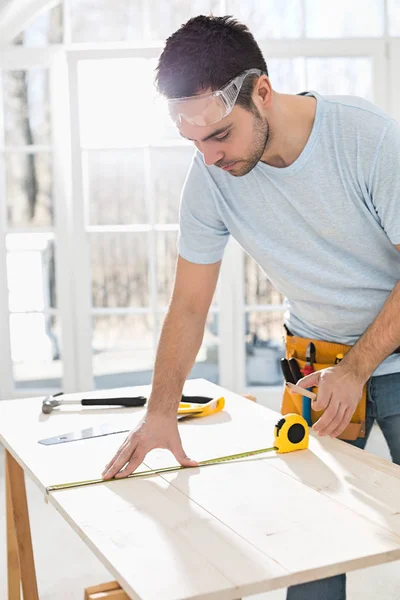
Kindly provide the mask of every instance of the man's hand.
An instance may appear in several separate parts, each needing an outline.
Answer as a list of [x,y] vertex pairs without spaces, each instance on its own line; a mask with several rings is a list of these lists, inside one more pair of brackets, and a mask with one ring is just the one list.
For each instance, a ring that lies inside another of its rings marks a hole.
[[154,413],[147,414],[138,427],[129,434],[112,459],[106,466],[102,474],[103,479],[108,480],[114,477],[118,478],[122,478],[127,476],[134,472],[143,461],[147,453],[154,448],[165,448],[170,450],[180,464],[187,467],[195,467],[198,463],[188,458],[183,449],[178,429],[176,415],[172,416],[167,416],[163,414]]
[[341,434],[349,423],[354,412],[362,396],[364,381],[357,377],[354,371],[344,364],[338,364],[338,365],[322,370],[313,373],[299,380],[296,384],[304,389],[318,386],[318,394],[316,399],[312,404],[312,409],[317,411],[324,410],[325,412],[313,426],[313,430],[321,436],[328,435],[332,437],[336,437]]

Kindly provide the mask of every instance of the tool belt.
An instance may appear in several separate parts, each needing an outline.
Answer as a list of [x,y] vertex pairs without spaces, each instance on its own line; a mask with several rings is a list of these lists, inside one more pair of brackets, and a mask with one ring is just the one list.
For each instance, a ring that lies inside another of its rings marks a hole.
[[[306,351],[310,342],[314,343],[316,351],[316,362],[312,364],[315,372],[335,365],[335,357],[339,354],[345,355],[351,348],[351,346],[318,340],[302,338],[289,334],[285,330],[286,359],[295,358],[301,371],[306,364]],[[365,437],[367,385],[365,385],[363,389],[362,397],[352,416],[351,421],[344,431],[338,437],[339,439],[348,440],[354,440]],[[302,395],[291,393],[285,385],[282,401],[281,408],[281,414],[293,413],[302,414]],[[313,424],[320,418],[324,411],[315,411],[311,409],[311,420]],[[312,391],[317,393],[317,388],[313,386]]]

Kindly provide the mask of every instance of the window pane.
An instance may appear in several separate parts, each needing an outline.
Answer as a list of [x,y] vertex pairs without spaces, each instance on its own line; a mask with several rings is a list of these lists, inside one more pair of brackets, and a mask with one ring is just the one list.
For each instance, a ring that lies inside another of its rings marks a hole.
[[307,89],[315,90],[322,94],[344,94],[357,95],[369,100],[373,100],[372,75],[372,62],[370,58],[363,57],[347,58],[338,57],[336,58],[306,58],[307,78]]
[[42,227],[51,226],[53,222],[53,203],[52,192],[53,180],[51,155],[45,152],[33,153],[14,152],[5,154],[6,199],[7,203],[7,215],[9,227]]
[[42,313],[27,313],[25,314],[10,314],[10,321],[11,351],[15,385],[17,389],[36,388],[61,388],[62,367],[61,354],[61,331],[60,318],[53,316],[47,316]]
[[69,0],[72,39],[74,43],[97,42],[113,42],[129,40],[141,40],[143,31],[142,20],[142,0]]
[[78,65],[79,103],[81,126],[81,142],[83,147],[121,148],[138,144],[147,144],[163,138],[171,128],[170,121],[167,117],[165,102],[157,98],[154,83],[154,60],[130,58],[128,59],[108,59],[80,61]]
[[93,307],[144,307],[149,305],[149,271],[148,248],[148,233],[90,233],[91,249],[92,301]]
[[179,219],[179,206],[182,189],[194,152],[192,146],[180,148],[153,148],[151,151],[151,166],[155,205],[155,216],[156,222],[161,224],[170,223],[178,223]]
[[63,13],[62,4],[60,4],[47,11],[41,11],[22,33],[15,38],[14,44],[18,45],[21,44],[27,47],[45,47],[51,44],[63,43]]
[[279,385],[282,381],[282,376],[280,366],[280,359],[284,356],[283,339],[283,312],[277,311],[269,312],[253,312],[245,315],[246,371],[247,386],[274,385]]
[[97,316],[93,318],[93,369],[96,389],[141,385],[151,383],[154,360],[153,339],[154,323],[151,315],[112,315],[110,316]]
[[335,2],[316,0],[306,0],[306,33],[307,37],[317,38],[364,37],[378,37],[383,35],[384,27],[384,4],[382,0],[352,0],[351,4],[348,0],[335,0]]
[[192,0],[189,2],[182,2],[182,0],[152,0],[150,18],[150,31],[152,39],[163,40],[175,31],[190,18],[201,14],[205,15],[212,14],[217,15],[219,11],[219,0]]
[[245,305],[269,304],[278,305],[283,304],[284,296],[276,289],[256,262],[246,252],[245,257]]
[[264,0],[261,2],[258,0],[248,0],[244,3],[243,0],[227,0],[226,4],[227,14],[232,14],[239,20],[244,22],[249,28],[257,40],[264,40],[278,38],[293,38],[300,37],[302,20],[300,0]]
[[46,69],[33,68],[27,71],[23,70],[3,71],[4,118],[5,136],[5,146],[44,145],[49,145],[51,141],[51,130],[49,96],[49,75]]
[[272,86],[277,92],[296,94],[306,89],[305,78],[305,69],[304,58],[284,59],[277,59],[273,59],[267,60],[267,65]]
[[388,13],[389,35],[394,36],[400,36],[400,4],[398,0],[388,0]]
[[97,225],[126,224],[146,224],[149,219],[146,203],[145,191],[144,154],[143,150],[117,151],[87,151],[86,162],[88,189],[89,215],[90,224]]
[[7,253],[7,267],[9,298],[9,308],[11,312],[43,311],[49,308],[56,308],[57,304],[56,299],[55,251],[53,236],[49,234],[11,234],[6,237]]

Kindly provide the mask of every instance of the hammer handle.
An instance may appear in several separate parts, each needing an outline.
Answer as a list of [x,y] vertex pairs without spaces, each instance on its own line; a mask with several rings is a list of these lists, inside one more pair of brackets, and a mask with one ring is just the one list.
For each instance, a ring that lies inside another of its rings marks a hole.
[[139,396],[137,397],[131,397],[119,398],[115,397],[111,398],[102,398],[94,399],[96,398],[82,399],[80,403],[84,406],[116,406],[114,405],[129,407],[144,406],[146,402],[146,398],[143,396]]
[[[147,400],[147,398],[143,396],[139,396],[137,397],[114,398],[88,399],[82,399],[81,402],[82,405],[101,405],[110,406],[115,405],[131,407],[134,406],[144,406]],[[196,396],[188,396],[182,395],[181,401],[184,402],[203,404],[210,402],[213,398],[212,397]]]
[[[147,398],[143,396],[138,396],[136,397],[123,397],[101,398],[90,398],[78,400],[79,399],[72,399],[61,400],[60,404],[80,404],[84,406],[115,406],[136,407],[143,406],[147,403]],[[196,396],[188,396],[182,395],[181,401],[198,404],[204,404],[209,402],[213,399],[212,397]]]

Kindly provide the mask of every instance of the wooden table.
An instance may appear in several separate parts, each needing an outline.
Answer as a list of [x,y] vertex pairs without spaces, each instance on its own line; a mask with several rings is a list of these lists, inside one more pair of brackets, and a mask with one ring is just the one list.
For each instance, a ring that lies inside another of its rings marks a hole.
[[[51,492],[48,500],[108,569],[129,598],[148,600],[209,599],[228,600],[395,560],[400,558],[400,467],[336,440],[311,436],[309,449],[285,455],[270,454],[234,462],[164,474],[146,478],[115,481],[93,486]],[[0,440],[6,448],[8,485],[8,538],[9,600],[19,599],[19,579],[21,570],[24,600],[34,600],[38,598],[25,495],[24,472],[33,479],[45,495],[47,486],[63,482],[98,477],[126,434],[121,434],[47,447],[37,443],[39,439],[100,423],[126,424],[129,429],[139,421],[145,409],[62,408],[49,415],[41,414],[41,398],[0,402]],[[179,423],[185,450],[191,458],[199,460],[273,445],[273,428],[279,414],[203,380],[193,380],[186,383],[184,393],[226,397],[226,410],[219,415]],[[148,454],[143,469],[176,464],[169,451],[158,449]],[[150,389],[145,386],[123,391],[147,395]]]

